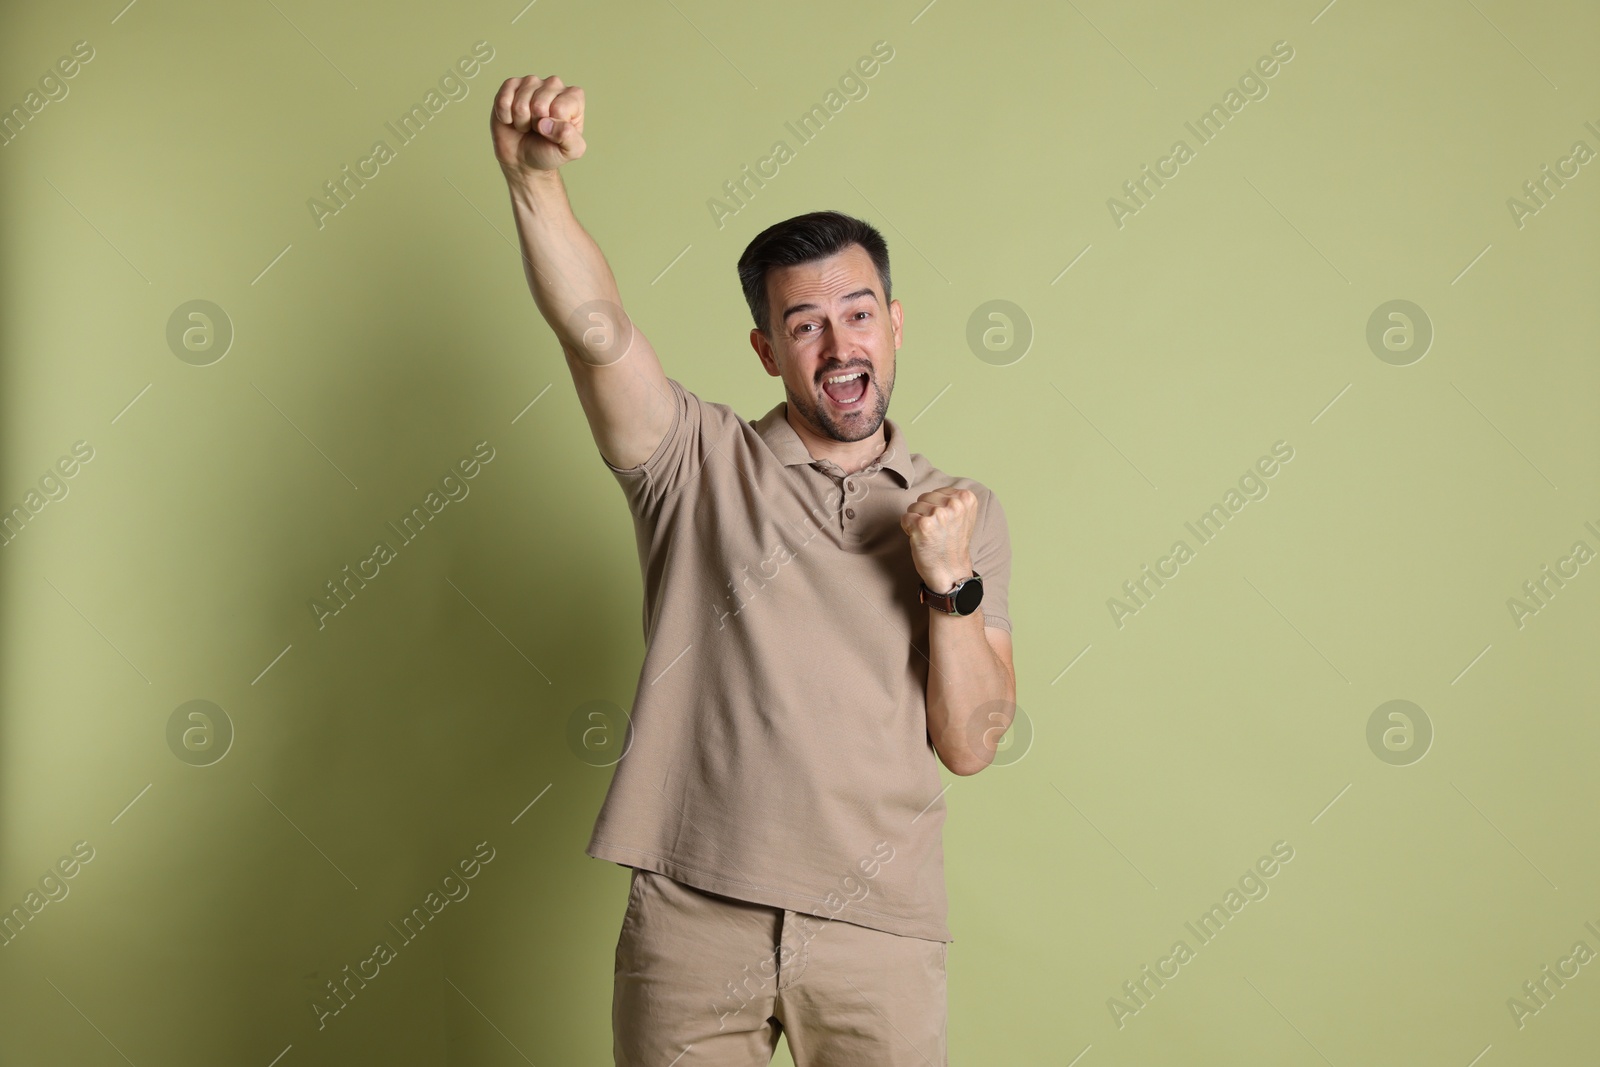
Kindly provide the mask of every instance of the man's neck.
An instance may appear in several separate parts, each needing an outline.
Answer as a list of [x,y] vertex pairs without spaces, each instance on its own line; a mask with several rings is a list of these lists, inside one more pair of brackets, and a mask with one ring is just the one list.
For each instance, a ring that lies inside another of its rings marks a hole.
[[872,436],[854,442],[844,442],[815,434],[796,413],[793,404],[785,404],[785,417],[791,427],[799,437],[813,459],[825,459],[835,464],[847,473],[854,473],[869,465],[883,453],[887,446],[887,419]]

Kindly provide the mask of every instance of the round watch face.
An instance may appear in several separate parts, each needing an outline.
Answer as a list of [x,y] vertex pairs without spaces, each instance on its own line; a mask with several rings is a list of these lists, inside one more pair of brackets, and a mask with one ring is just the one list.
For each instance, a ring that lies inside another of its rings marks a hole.
[[966,581],[955,594],[954,605],[959,615],[968,615],[974,612],[979,606],[982,600],[983,590],[981,578],[974,576]]

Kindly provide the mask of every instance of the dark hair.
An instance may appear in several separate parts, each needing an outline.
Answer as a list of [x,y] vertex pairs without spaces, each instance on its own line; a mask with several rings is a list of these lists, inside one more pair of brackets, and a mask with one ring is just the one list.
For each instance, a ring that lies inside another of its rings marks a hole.
[[751,241],[739,259],[737,268],[744,295],[757,328],[770,338],[770,313],[766,281],[767,273],[773,268],[805,263],[830,257],[854,244],[862,246],[871,258],[881,281],[885,306],[890,299],[891,282],[888,249],[880,232],[868,223],[835,211],[818,211],[794,217],[767,227]]

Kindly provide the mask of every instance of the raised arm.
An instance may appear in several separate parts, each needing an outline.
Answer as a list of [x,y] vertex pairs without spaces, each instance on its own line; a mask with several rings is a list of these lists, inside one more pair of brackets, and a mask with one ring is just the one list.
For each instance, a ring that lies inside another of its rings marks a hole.
[[576,219],[558,169],[584,153],[584,91],[552,76],[543,79],[533,76],[506,79],[495,96],[490,122],[496,156],[505,177],[522,250],[524,272],[537,307],[559,340],[594,438],[604,460],[619,468],[638,466],[654,452],[670,427],[673,409],[665,372],[648,340],[625,313],[614,276],[599,247]]

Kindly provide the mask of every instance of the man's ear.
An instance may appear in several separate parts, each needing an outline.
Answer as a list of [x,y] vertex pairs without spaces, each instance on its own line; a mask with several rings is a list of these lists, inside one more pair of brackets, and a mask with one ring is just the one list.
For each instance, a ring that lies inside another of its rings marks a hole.
[[902,334],[903,308],[898,299],[890,300],[890,317],[893,329],[893,337],[894,347],[897,352],[902,347]]
[[749,337],[751,344],[770,376],[781,376],[781,371],[772,352],[770,344],[759,328],[752,327]]

